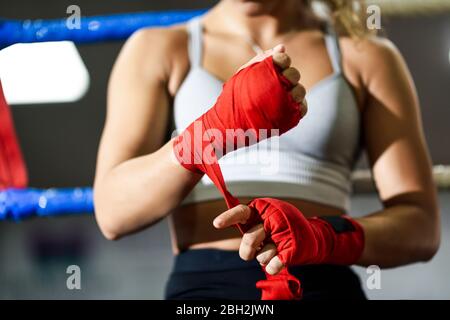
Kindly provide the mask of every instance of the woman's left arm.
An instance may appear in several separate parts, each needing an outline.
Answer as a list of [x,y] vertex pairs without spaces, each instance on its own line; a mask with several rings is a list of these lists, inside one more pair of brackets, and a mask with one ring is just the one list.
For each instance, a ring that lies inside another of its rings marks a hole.
[[384,209],[356,220],[363,226],[365,237],[365,248],[358,263],[362,265],[376,264],[382,267],[391,267],[419,261],[426,261],[432,258],[438,249],[440,241],[440,222],[436,191],[432,175],[432,167],[422,127],[418,97],[411,75],[400,53],[388,40],[365,40],[363,51],[366,57],[360,75],[366,89],[366,101],[362,116],[365,143],[374,179]]

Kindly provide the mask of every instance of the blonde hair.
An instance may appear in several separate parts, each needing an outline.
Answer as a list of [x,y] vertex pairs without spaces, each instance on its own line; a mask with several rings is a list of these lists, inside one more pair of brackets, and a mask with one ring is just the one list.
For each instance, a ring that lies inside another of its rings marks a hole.
[[328,17],[331,21],[339,34],[352,36],[353,37],[360,38],[365,36],[372,32],[367,29],[365,21],[366,21],[366,5],[364,0],[306,0],[306,3],[311,6],[316,3],[325,5]]

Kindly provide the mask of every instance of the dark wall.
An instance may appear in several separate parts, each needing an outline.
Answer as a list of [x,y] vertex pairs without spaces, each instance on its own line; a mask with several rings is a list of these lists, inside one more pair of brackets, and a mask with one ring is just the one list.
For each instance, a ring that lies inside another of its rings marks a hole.
[[443,15],[402,18],[397,17],[386,20],[387,35],[398,47],[404,56],[413,76],[420,98],[425,131],[433,159],[435,164],[450,164],[450,155],[449,144],[446,138],[450,135],[450,129],[448,124],[450,119],[450,14]]

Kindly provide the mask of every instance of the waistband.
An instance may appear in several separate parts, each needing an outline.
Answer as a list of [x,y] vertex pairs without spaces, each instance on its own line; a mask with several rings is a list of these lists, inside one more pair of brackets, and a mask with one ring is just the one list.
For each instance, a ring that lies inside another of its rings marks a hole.
[[[172,273],[188,273],[217,272],[234,270],[253,269],[261,270],[261,267],[256,260],[246,261],[242,260],[239,256],[238,251],[233,251],[214,249],[192,249],[183,252],[175,256],[175,260],[173,266]],[[306,272],[309,274],[313,273],[326,274],[338,274],[354,273],[349,266],[335,265],[302,265],[300,266],[293,266],[289,268],[294,274]]]
[[183,252],[175,256],[175,260],[173,268],[173,273],[210,272],[230,270],[260,267],[256,260],[250,261],[245,261],[240,258],[237,251],[232,251],[213,249],[192,249]]

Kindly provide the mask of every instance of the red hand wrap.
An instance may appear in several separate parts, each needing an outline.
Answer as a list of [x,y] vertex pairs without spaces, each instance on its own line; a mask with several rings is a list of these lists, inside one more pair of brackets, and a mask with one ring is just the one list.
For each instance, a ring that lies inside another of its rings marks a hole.
[[[294,206],[281,200],[268,198],[259,198],[251,201],[248,205],[263,222],[266,234],[274,243],[277,249],[280,260],[286,265],[323,264],[335,264],[350,265],[355,263],[362,254],[364,247],[364,233],[362,228],[357,222],[346,216],[340,217],[307,218]],[[263,300],[269,300],[277,299],[280,294],[276,289],[263,291]],[[270,281],[262,280],[257,283],[257,287],[262,288],[270,287]]]
[[220,158],[228,152],[256,143],[273,135],[280,135],[297,125],[301,117],[299,105],[288,92],[293,87],[288,79],[283,76],[278,68],[273,63],[271,56],[264,60],[242,69],[223,85],[223,89],[214,106],[192,123],[174,140],[174,152],[179,162],[190,171],[201,173],[206,173],[206,166],[216,162]]
[[[251,201],[248,205],[258,214],[263,222],[266,233],[272,240],[276,246],[280,260],[287,265],[322,264],[333,264],[350,265],[355,263],[361,255],[364,247],[364,235],[362,227],[354,220],[347,216],[322,218],[317,217],[307,218],[294,206],[284,201],[270,198],[260,198]],[[334,219],[339,224],[327,222]]]

